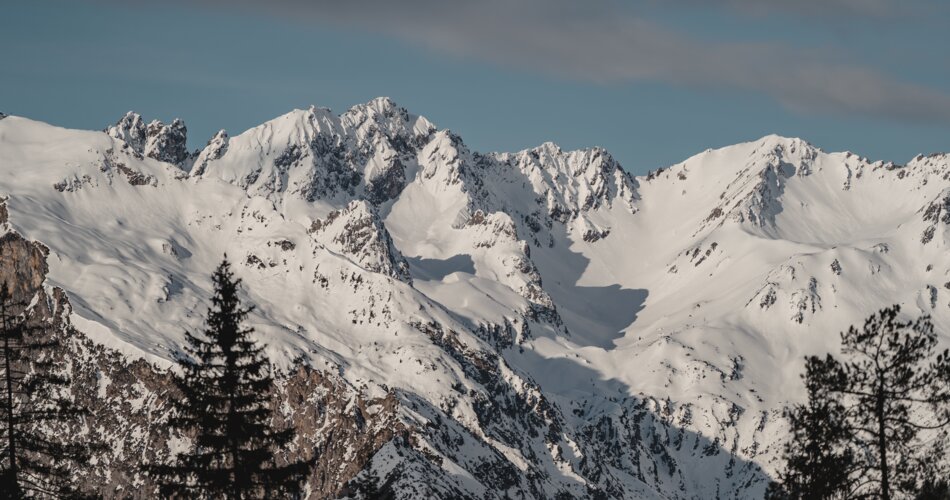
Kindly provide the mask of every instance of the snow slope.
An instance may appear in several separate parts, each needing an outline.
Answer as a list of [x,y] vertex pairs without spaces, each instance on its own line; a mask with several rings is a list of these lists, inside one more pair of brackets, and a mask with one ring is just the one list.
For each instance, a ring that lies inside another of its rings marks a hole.
[[633,178],[601,148],[567,152],[550,143],[518,153],[481,153],[470,150],[459,137],[381,97],[337,115],[321,107],[294,111],[235,136],[220,131],[201,152],[185,153],[184,123],[149,123],[130,113],[105,133],[67,130],[13,115],[0,119],[0,195],[5,196],[11,229],[50,247],[48,285],[62,287],[71,298],[73,324],[97,343],[165,368],[181,346],[184,330],[198,328],[208,303],[211,270],[225,253],[236,264],[255,309],[252,321],[273,360],[285,367],[303,363],[334,373],[370,395],[398,391],[404,420],[425,430],[412,446],[418,461],[385,446],[371,464],[409,496],[413,479],[429,481],[436,496],[525,494],[536,499],[561,495],[660,498],[760,497],[781,447],[781,406],[801,396],[802,356],[836,350],[839,331],[885,305],[901,302],[907,314],[931,313],[944,341],[950,341],[950,156],[917,157],[904,166],[873,162],[850,153],[826,153],[801,140],[774,136],[703,153],[645,176]]

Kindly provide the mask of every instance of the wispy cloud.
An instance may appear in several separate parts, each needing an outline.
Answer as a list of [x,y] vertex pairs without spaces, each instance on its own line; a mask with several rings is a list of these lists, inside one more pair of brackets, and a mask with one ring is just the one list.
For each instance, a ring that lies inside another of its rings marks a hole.
[[[454,0],[272,0],[266,3],[252,0],[231,0],[225,4],[234,5],[395,37],[437,52],[583,81],[604,83],[663,82],[687,87],[736,89],[768,95],[789,108],[801,112],[871,117],[925,123],[950,123],[950,96],[946,92],[894,78],[886,73],[816,51],[767,43],[731,43],[697,38],[637,16],[631,7],[611,0],[572,1],[568,0],[485,0],[477,2]],[[715,4],[742,9],[788,9],[802,12],[835,11],[883,17],[898,6],[894,0],[709,0]],[[211,4],[224,4],[223,0],[203,0]]]
[[881,18],[918,14],[927,9],[920,0],[678,0],[690,4],[697,5],[701,4],[734,8],[747,13],[764,14],[776,12],[783,13],[792,13],[813,16],[836,16],[843,15]]

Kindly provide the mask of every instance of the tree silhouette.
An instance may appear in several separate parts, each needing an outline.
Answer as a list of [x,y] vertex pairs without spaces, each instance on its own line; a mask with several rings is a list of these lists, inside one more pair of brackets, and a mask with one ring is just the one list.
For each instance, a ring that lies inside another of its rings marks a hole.
[[372,470],[371,466],[367,466],[364,470],[345,484],[342,494],[347,498],[351,498],[359,500],[391,500],[395,498],[393,491],[385,484],[381,484],[380,478],[378,478]]
[[850,445],[853,436],[844,424],[846,409],[839,399],[829,394],[828,388],[819,377],[823,371],[823,360],[809,357],[806,361],[806,372],[804,376],[808,397],[807,403],[798,405],[787,411],[786,416],[790,422],[792,436],[785,446],[787,462],[786,469],[780,475],[780,482],[770,484],[766,497],[774,500],[847,498],[850,485],[850,476],[855,460]]
[[900,307],[896,305],[869,316],[860,330],[853,326],[841,334],[843,362],[829,354],[825,358],[807,357],[805,379],[809,397],[808,404],[796,406],[789,414],[793,437],[786,449],[787,468],[780,476],[781,482],[771,486],[768,493],[771,498],[879,498],[888,500],[898,493],[930,497],[946,485],[937,480],[948,472],[942,460],[950,417],[950,351],[937,352],[937,338],[928,315],[913,321],[899,320]]
[[950,482],[946,479],[927,479],[922,486],[914,500],[950,500]]
[[187,497],[240,499],[290,497],[298,494],[309,463],[300,462],[278,465],[275,454],[293,439],[294,429],[276,430],[272,427],[273,413],[268,404],[274,385],[269,363],[260,347],[250,337],[254,329],[242,326],[251,309],[242,306],[238,294],[241,280],[234,277],[226,258],[213,273],[214,294],[203,334],[187,334],[186,356],[178,359],[183,373],[175,379],[183,397],[175,402],[177,415],[170,420],[170,426],[193,438],[193,448],[177,457],[176,463],[150,468],[159,480],[161,492],[167,495],[177,494]]
[[71,483],[73,469],[86,463],[93,445],[67,438],[69,425],[83,418],[87,411],[74,403],[69,396],[70,380],[56,357],[56,350],[61,346],[59,337],[40,319],[33,317],[34,312],[27,303],[15,299],[7,283],[0,285],[0,360],[2,371],[0,406],[0,418],[3,422],[2,457],[3,470],[0,476],[0,498],[52,497],[81,497]]

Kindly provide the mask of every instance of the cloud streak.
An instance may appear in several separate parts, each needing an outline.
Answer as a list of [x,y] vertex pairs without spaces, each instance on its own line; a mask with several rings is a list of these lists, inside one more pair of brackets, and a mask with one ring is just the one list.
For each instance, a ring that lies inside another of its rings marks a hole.
[[749,14],[792,13],[802,15],[822,17],[837,16],[858,16],[872,18],[882,18],[919,14],[925,7],[920,0],[678,0],[692,5],[721,6],[729,7]]
[[[769,96],[795,112],[867,117],[918,123],[950,124],[950,96],[945,92],[894,78],[882,72],[812,50],[762,43],[728,43],[696,38],[636,16],[630,8],[610,0],[575,2],[568,0],[487,0],[476,2],[457,0],[347,0],[273,0],[267,3],[250,0],[233,0],[226,3],[276,14],[394,37],[436,52],[581,81],[601,83],[661,82],[691,88],[735,89]],[[896,4],[891,0],[804,0],[795,4],[778,0],[716,0],[720,4],[740,8],[761,8],[818,9],[819,5],[876,16],[886,15]],[[224,5],[221,0],[203,0],[207,4]]]

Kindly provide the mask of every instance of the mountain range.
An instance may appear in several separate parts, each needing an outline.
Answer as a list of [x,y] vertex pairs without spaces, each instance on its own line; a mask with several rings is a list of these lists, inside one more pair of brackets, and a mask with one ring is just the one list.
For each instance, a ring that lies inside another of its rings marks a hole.
[[319,458],[307,487],[312,499],[351,496],[350,483],[374,480],[397,498],[760,498],[778,467],[786,434],[783,407],[804,397],[803,356],[839,351],[838,332],[890,304],[901,304],[906,315],[931,314],[944,344],[950,340],[950,154],[917,156],[904,165],[869,160],[853,153],[828,153],[802,140],[775,136],[704,152],[644,176],[632,176],[603,148],[564,151],[552,142],[513,154],[472,151],[460,137],[382,97],[336,114],[325,108],[298,109],[234,136],[222,130],[197,151],[188,151],[185,123],[149,122],[131,112],[103,131],[68,130],[18,116],[0,115],[0,278],[15,283],[15,292],[61,332],[75,395],[93,412],[74,432],[101,435],[109,445],[76,477],[111,498],[148,497],[153,485],[136,467],[142,460],[169,456],[189,443],[163,427],[174,392],[168,373],[184,344],[185,331],[200,329],[211,294],[210,272],[226,254],[242,280],[257,338],[281,373],[277,401],[281,423],[299,429],[289,455]]

